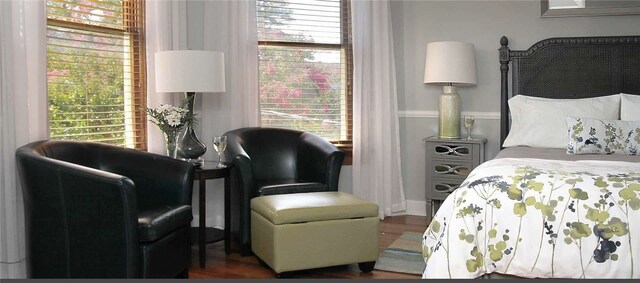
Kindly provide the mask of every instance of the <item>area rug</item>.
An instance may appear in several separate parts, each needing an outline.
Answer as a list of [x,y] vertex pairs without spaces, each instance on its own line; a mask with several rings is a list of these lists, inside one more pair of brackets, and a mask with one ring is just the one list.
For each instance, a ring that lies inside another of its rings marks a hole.
[[426,267],[422,254],[422,239],[423,233],[415,232],[405,232],[386,249],[381,253],[375,265],[374,269],[402,273],[417,274],[421,275]]

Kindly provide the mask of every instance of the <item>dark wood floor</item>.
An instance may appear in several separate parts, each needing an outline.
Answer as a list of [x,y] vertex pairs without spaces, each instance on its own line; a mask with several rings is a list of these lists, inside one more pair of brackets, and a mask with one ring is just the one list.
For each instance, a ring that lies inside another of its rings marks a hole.
[[[198,253],[196,244],[192,248],[192,265],[189,270],[189,278],[274,278],[274,274],[270,269],[261,266],[255,256],[242,257],[232,248],[232,253],[229,255],[225,255],[223,242],[217,242],[208,244],[206,267],[203,269],[199,267]],[[398,273],[375,270],[370,273],[361,273],[356,263],[351,265],[322,268],[310,270],[292,272],[290,278],[320,278],[367,279],[419,279],[420,275]],[[380,233],[379,250],[381,252],[392,243],[403,233],[407,231],[423,232],[427,227],[427,218],[419,216],[396,216],[384,218],[380,225]]]

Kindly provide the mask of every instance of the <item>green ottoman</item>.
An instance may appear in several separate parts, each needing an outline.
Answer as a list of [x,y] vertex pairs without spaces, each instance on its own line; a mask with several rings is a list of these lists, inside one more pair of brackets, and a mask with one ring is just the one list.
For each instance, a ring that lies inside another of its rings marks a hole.
[[315,192],[262,196],[251,199],[251,235],[252,249],[256,256],[263,261],[277,273],[298,270],[357,263],[363,272],[371,272],[378,257],[378,205],[346,193],[338,192]]

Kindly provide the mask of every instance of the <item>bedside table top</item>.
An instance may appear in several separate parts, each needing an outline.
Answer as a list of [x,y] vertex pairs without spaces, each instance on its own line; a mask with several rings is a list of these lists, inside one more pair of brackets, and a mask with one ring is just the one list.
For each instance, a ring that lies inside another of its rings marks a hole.
[[467,138],[449,139],[442,139],[437,136],[429,136],[431,137],[424,138],[423,141],[428,142],[426,141],[433,142],[445,142],[466,143],[471,143],[469,144],[476,143],[485,143],[487,142],[487,138],[480,136],[472,136],[471,140],[465,139]]

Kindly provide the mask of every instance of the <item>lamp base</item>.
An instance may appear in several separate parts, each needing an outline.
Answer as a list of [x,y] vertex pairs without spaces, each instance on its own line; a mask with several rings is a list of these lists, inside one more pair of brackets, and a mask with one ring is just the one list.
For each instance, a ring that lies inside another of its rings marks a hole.
[[440,97],[439,104],[439,138],[444,139],[460,139],[460,97],[453,86],[443,86],[443,92]]
[[[207,149],[206,145],[200,141],[195,131],[192,126],[192,124],[188,124],[178,139],[178,145],[177,154],[180,159],[185,160],[200,160],[202,155],[204,155]],[[188,108],[191,116],[194,113],[193,108],[193,104],[195,92],[187,93],[188,103]]]

